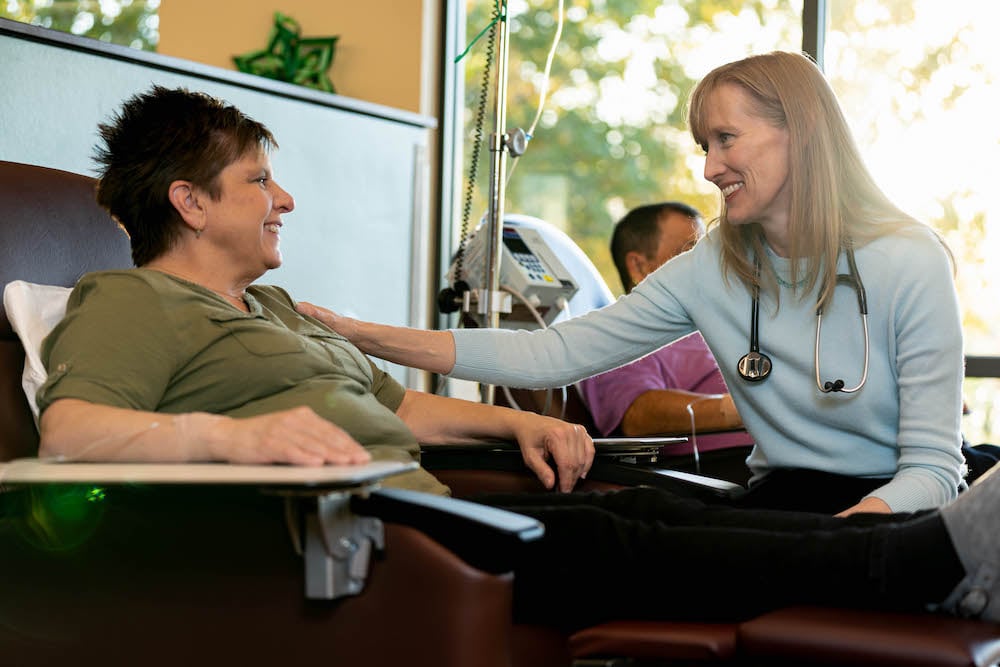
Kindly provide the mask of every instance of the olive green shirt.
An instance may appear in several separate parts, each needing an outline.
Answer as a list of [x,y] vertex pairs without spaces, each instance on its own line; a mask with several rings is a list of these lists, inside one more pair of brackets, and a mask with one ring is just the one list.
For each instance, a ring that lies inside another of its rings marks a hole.
[[[211,290],[155,270],[133,269],[85,274],[69,297],[66,316],[43,342],[42,360],[50,376],[37,395],[40,412],[60,398],[74,398],[109,406],[175,414],[200,411],[241,418],[306,406],[340,427],[368,449],[375,459],[419,460],[419,447],[413,434],[395,414],[406,390],[343,338],[316,320],[297,313],[290,295],[278,287],[252,285],[245,291],[250,313],[241,312]],[[424,470],[388,478],[384,484],[446,494],[448,489]]]

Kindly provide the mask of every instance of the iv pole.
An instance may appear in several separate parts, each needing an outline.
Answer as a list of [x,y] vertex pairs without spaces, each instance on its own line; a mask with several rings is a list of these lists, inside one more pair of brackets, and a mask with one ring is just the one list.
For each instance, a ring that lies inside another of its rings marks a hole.
[[[484,295],[480,295],[480,304],[486,307],[480,311],[484,314],[485,327],[494,328],[499,327],[501,312],[509,312],[509,305],[503,310],[505,301],[508,305],[510,296],[499,291],[500,271],[507,160],[510,138],[505,129],[506,117],[510,28],[507,13],[507,0],[500,0],[499,41],[497,56],[497,74],[494,131],[491,136],[490,150],[492,159],[490,173],[489,204],[487,219],[486,290]],[[494,404],[496,386],[483,384],[481,389],[483,403]]]

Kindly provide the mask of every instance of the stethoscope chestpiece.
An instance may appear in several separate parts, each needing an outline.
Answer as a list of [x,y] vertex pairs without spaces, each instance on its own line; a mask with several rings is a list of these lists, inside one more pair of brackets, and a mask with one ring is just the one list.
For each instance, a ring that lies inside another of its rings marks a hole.
[[[751,382],[760,382],[767,378],[771,371],[772,363],[769,357],[759,352],[759,285],[755,283],[752,290],[751,313],[750,346],[749,352],[739,359],[737,366],[739,375],[745,380]],[[755,272],[757,281],[759,281],[760,271],[760,261],[755,256]]]
[[[864,348],[863,371],[858,384],[851,388],[846,388],[844,380],[822,382],[820,372],[820,344],[822,325],[822,307],[816,309],[816,332],[814,350],[814,366],[816,386],[823,394],[840,393],[849,394],[859,391],[866,383],[869,366],[870,345],[867,319],[868,313],[866,293],[855,262],[853,247],[849,242],[845,247],[850,274],[837,274],[837,285],[843,284],[853,287],[857,294],[863,332]],[[737,367],[739,375],[748,382],[759,382],[767,378],[771,372],[772,362],[768,356],[759,352],[759,281],[761,265],[759,258],[755,256],[754,260],[756,281],[752,288],[750,342],[750,352],[739,359]]]
[[770,358],[766,355],[756,351],[750,351],[738,360],[738,374],[745,380],[752,382],[758,382],[767,378],[771,372],[772,364]]

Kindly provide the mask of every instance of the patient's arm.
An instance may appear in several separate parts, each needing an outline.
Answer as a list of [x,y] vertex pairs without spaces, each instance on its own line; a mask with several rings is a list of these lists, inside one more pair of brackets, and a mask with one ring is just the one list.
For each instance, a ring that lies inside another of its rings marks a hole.
[[396,413],[414,433],[420,442],[427,444],[471,443],[499,439],[516,440],[520,447],[525,464],[533,471],[546,488],[553,488],[555,481],[555,473],[547,461],[551,460],[558,471],[559,489],[565,492],[571,491],[577,481],[589,471],[594,457],[594,445],[586,430],[581,426],[532,413],[408,390]]
[[162,462],[223,461],[237,463],[286,463],[299,465],[356,464],[369,462],[371,456],[343,430],[317,415],[309,408],[303,407],[255,417],[238,419],[206,413],[191,413],[176,415],[112,407],[75,399],[59,399],[46,409],[41,418],[40,458],[63,457],[70,460],[103,461]]
[[361,321],[346,317],[307,302],[299,302],[296,307],[298,312],[315,318],[346,338],[364,353],[396,363],[441,374],[447,374],[453,369],[455,362],[455,348],[453,336],[448,331],[435,331],[385,325]]
[[627,436],[638,436],[658,434],[676,434],[691,433],[691,422],[687,407],[690,403],[694,412],[697,432],[707,432],[733,430],[742,428],[742,421],[729,394],[700,394],[681,390],[665,389],[647,391],[639,395],[626,411],[622,421],[622,433]]

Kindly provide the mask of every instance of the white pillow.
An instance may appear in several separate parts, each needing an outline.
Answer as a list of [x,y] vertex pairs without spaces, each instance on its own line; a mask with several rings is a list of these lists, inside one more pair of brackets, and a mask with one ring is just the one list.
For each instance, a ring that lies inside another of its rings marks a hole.
[[25,362],[22,377],[22,386],[37,423],[38,419],[38,410],[36,402],[36,394],[41,385],[46,381],[47,374],[40,358],[41,345],[43,340],[65,315],[67,303],[71,288],[31,283],[18,280],[9,283],[4,287],[3,303],[13,330],[18,334],[25,351]]

